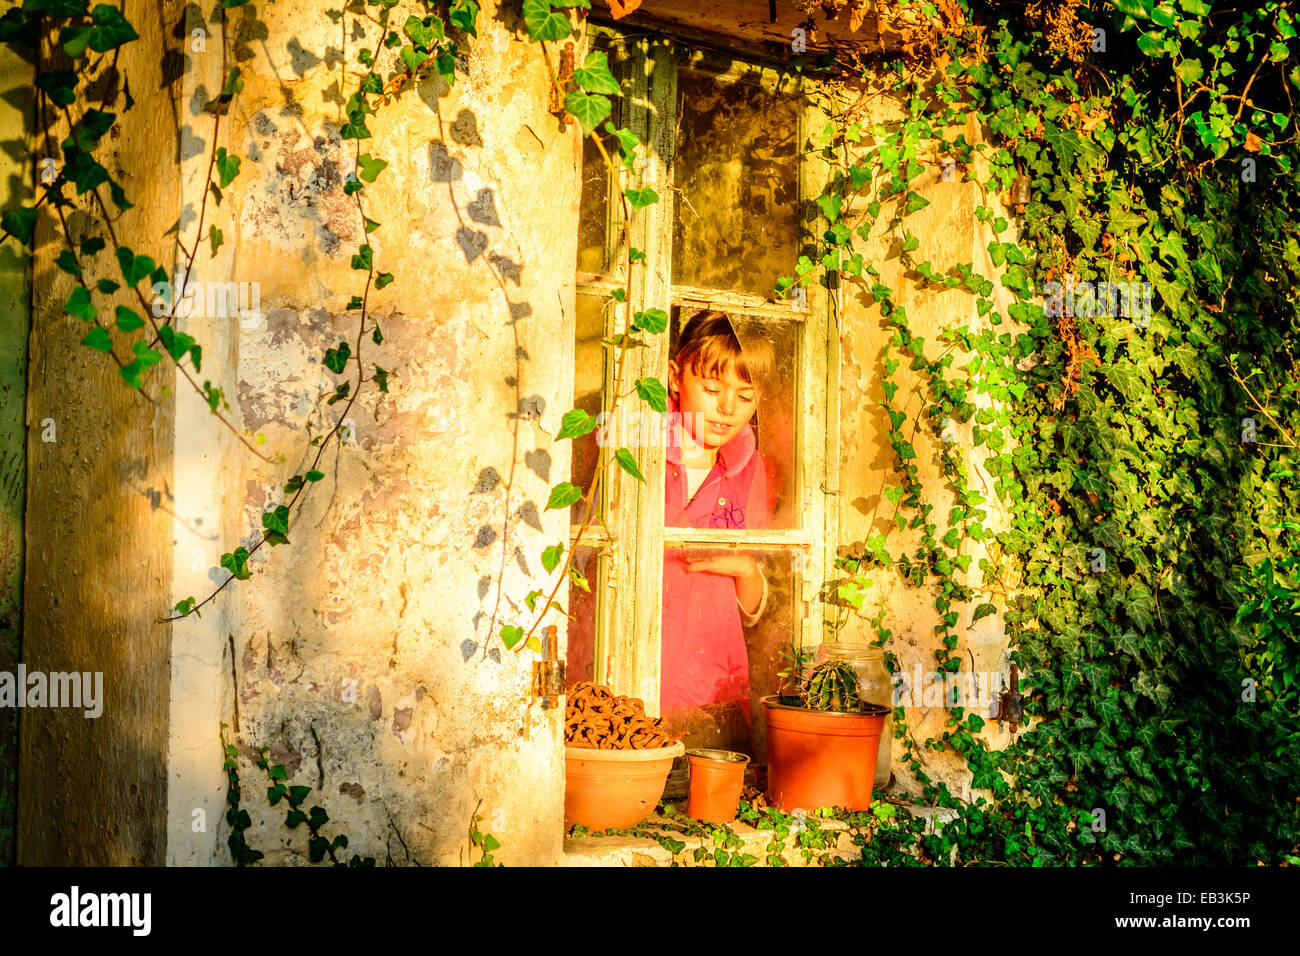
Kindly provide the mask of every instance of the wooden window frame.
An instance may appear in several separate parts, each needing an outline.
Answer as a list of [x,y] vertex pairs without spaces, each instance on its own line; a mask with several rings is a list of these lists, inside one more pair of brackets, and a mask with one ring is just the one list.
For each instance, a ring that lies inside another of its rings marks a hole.
[[[794,567],[795,637],[806,649],[817,646],[825,633],[828,605],[817,598],[815,582],[828,580],[835,564],[838,521],[838,402],[839,334],[830,295],[822,285],[807,285],[805,301],[765,299],[757,295],[672,285],[673,212],[676,195],[670,181],[677,117],[677,70],[682,68],[707,73],[720,82],[756,83],[772,91],[804,95],[816,81],[725,53],[690,47],[666,35],[587,21],[588,41],[616,45],[625,57],[624,97],[615,100],[614,120],[639,137],[637,170],[629,173],[627,188],[654,188],[661,200],[631,213],[631,244],[646,254],[645,264],[634,266],[630,283],[621,280],[621,208],[612,182],[607,203],[606,250],[610,276],[577,273],[576,293],[608,297],[615,288],[626,288],[632,311],[710,308],[802,322],[795,393],[808,412],[794,415],[796,459],[802,457],[794,478],[795,512],[802,516],[800,530],[723,530],[664,527],[665,450],[661,445],[636,449],[644,484],[617,468],[607,469],[601,497],[608,532],[594,523],[582,541],[608,554],[592,583],[597,619],[594,623],[594,680],[644,700],[649,714],[659,715],[663,556],[665,546],[704,543],[733,548],[772,549],[803,555]],[[828,119],[810,96],[802,96],[797,143],[798,204],[801,210],[818,208],[810,202],[825,191],[830,166],[815,157],[822,149],[814,145]],[[625,384],[647,376],[665,381],[669,356],[668,334],[647,337],[650,347],[633,349],[625,360]],[[800,216],[799,248],[806,254],[828,224],[820,214],[812,220]],[[605,338],[617,333],[617,315],[624,306],[615,302],[616,309],[605,309]],[[612,386],[613,363],[604,349],[604,396]],[[571,543],[579,527],[571,525]]]

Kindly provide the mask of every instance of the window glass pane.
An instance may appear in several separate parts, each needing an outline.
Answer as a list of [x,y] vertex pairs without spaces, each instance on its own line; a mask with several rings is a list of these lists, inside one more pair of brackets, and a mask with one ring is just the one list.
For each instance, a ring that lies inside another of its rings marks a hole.
[[[693,545],[665,549],[660,703],[665,725],[683,737],[689,747],[715,747],[745,752],[761,763],[765,760],[766,733],[763,724],[761,697],[778,693],[783,659],[780,652],[794,639],[796,623],[802,619],[802,601],[796,601],[795,552],[790,549],[733,549]],[[766,596],[763,600],[761,584],[754,597],[747,576],[756,569],[766,582]],[[745,609],[759,611],[756,620],[742,617],[740,599],[762,602]]]
[[[574,551],[573,566],[586,578],[590,588],[590,593],[570,581],[567,587],[567,598],[564,602],[565,609],[572,617],[568,625],[566,664],[566,687],[571,688],[581,681],[594,681],[597,625],[598,560],[604,562],[604,558],[596,559],[597,548],[582,544]],[[564,595],[566,589],[562,588],[559,595]]]
[[[593,135],[601,135],[602,143],[613,161],[618,163],[617,140],[600,130],[595,134],[583,138],[583,162],[577,270],[584,273],[607,274],[609,270],[607,251],[607,221],[609,217],[609,201],[610,181],[608,168],[593,139]],[[615,49],[603,45],[592,47],[607,53],[611,71],[620,82],[623,60]],[[610,120],[618,124],[619,97],[613,97],[615,113]]]
[[[605,311],[612,300],[604,297],[578,294],[576,300],[574,407],[586,411],[595,419],[603,409],[604,349],[602,342],[605,329]],[[599,450],[597,439],[600,433],[598,429],[583,436],[573,439],[571,481],[584,490],[590,486],[597,466]],[[574,525],[581,524],[586,505],[580,502],[571,506],[571,520]],[[593,510],[592,522],[596,522],[599,516],[598,510]]]
[[799,233],[797,168],[798,98],[775,94],[745,82],[723,83],[704,75],[683,71],[678,76],[678,122],[673,175],[676,189],[672,271],[674,284],[752,293],[772,299],[777,277],[793,274]]
[[[683,416],[674,424],[681,436],[671,439],[685,451],[670,453],[666,471],[667,488],[665,523],[670,526],[789,529],[802,527],[796,491],[798,455],[797,431],[797,367],[803,323],[774,318],[727,314],[728,323],[750,365],[770,368],[762,388],[757,390],[752,415],[746,426],[755,439],[759,462],[734,474],[724,474],[731,466],[722,460],[703,478],[690,468],[693,446],[718,447],[740,456],[747,442],[740,431],[719,445],[709,435],[707,422],[721,415],[723,423],[734,423],[746,414],[742,391],[729,396],[710,394],[711,384],[688,369],[683,369],[677,395]],[[675,359],[681,349],[682,325],[708,318],[705,310],[674,306],[670,324],[670,353]],[[710,487],[716,491],[707,503],[700,494]]]

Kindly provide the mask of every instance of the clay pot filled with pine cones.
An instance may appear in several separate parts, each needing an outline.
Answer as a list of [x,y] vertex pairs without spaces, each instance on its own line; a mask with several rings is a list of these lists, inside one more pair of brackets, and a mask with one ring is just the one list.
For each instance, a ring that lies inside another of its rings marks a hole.
[[584,681],[573,687],[567,696],[565,722],[565,761],[566,765],[565,826],[581,825],[591,830],[624,829],[638,825],[653,812],[663,793],[674,759],[685,752],[684,744],[665,735],[660,728],[660,719],[647,716],[641,699],[616,695],[608,688]]

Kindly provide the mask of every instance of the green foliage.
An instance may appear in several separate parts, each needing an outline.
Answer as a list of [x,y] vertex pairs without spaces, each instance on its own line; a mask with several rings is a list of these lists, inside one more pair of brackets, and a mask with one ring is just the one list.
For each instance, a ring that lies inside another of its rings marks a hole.
[[499,849],[502,844],[490,833],[485,833],[479,830],[480,814],[474,813],[470,829],[470,841],[472,846],[481,852],[480,858],[471,865],[475,867],[490,867],[501,866],[495,862],[492,853]]
[[[894,91],[907,110],[899,123],[875,125],[865,161],[834,158],[834,183],[815,204],[829,224],[823,248],[776,285],[782,295],[817,268],[828,286],[861,281],[892,330],[880,375],[897,477],[884,494],[883,531],[841,563],[834,601],[861,614],[876,597],[867,569],[892,566],[904,586],[926,589],[938,614],[933,658],[949,674],[961,670],[958,602],[971,602],[970,624],[999,614],[1027,680],[1029,726],[1001,753],[987,750],[980,718],[952,707],[946,731],[917,743],[897,709],[896,732],[927,800],[960,809],[959,819],[932,835],[901,824],[873,834],[864,862],[970,862],[1236,865],[1281,862],[1300,843],[1300,810],[1291,798],[1300,767],[1294,530],[1300,529],[1300,492],[1294,484],[1300,381],[1293,359],[1300,323],[1291,291],[1300,280],[1295,139],[1286,136],[1300,73],[1286,68],[1300,48],[1288,6],[1270,2],[1207,19],[1205,4],[1115,4],[1142,22],[1094,20],[1109,33],[1109,51],[1075,50],[1073,62],[1017,4],[960,4],[987,25],[986,56],[972,56],[969,34],[945,40],[950,62],[942,81],[900,70]],[[989,245],[994,277],[965,262],[941,273],[919,258],[920,232],[903,224],[926,203],[905,185],[919,172],[914,159],[972,119],[993,133],[992,143],[956,146],[985,153],[990,177],[978,187],[1008,201],[1015,178],[1025,177],[1029,195],[1014,243],[989,204],[976,213],[1002,239]],[[982,323],[943,329],[936,346],[913,332],[893,290],[856,272],[855,244],[880,217],[909,269],[941,295],[971,294]],[[1085,305],[1064,316],[1052,313],[1040,284],[1068,275],[1080,282],[1149,281],[1155,293],[1150,321]],[[930,780],[915,752],[920,748],[962,754],[983,797],[964,804]],[[943,521],[919,480],[917,428],[931,432],[930,447],[957,500]],[[855,191],[867,188],[866,220],[856,231],[836,228]],[[983,507],[990,492],[1012,515],[1011,529],[991,536]],[[968,539],[989,546],[979,593],[963,575],[971,563]],[[992,483],[972,486],[965,453],[982,445]],[[969,442],[944,438],[945,421],[970,423]],[[890,544],[904,530],[920,538],[904,552]],[[1243,441],[1244,419],[1254,416],[1260,436]],[[1011,296],[1004,310],[995,303],[994,281]],[[1009,317],[1025,331],[998,329]]]

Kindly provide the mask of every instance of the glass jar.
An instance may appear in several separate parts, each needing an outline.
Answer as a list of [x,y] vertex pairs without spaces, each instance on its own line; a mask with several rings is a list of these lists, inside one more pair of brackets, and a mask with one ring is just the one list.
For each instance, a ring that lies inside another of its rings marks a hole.
[[883,648],[871,644],[840,641],[821,644],[818,653],[818,663],[830,661],[845,661],[857,672],[860,698],[867,702],[881,704],[890,708],[882,734],[873,784],[874,789],[883,789],[888,785],[891,774],[893,729],[893,684],[885,666]]

